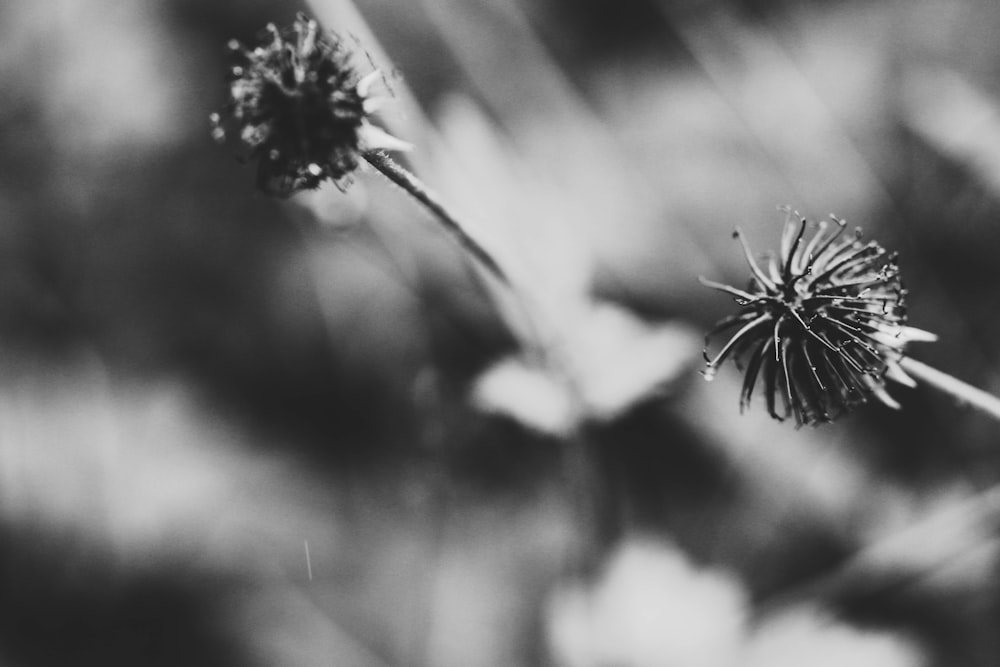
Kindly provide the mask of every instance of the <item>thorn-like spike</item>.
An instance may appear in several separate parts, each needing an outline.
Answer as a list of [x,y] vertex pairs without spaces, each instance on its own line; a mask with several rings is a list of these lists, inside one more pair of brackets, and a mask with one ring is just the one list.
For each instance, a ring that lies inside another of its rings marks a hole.
[[793,417],[798,425],[827,422],[874,396],[891,408],[900,405],[885,390],[886,380],[908,385],[914,382],[898,365],[908,342],[936,340],[932,333],[906,326],[905,291],[900,282],[897,252],[889,253],[874,241],[863,242],[860,228],[845,236],[846,222],[832,214],[806,236],[809,221],[783,206],[786,217],[777,259],[772,254],[763,271],[738,227],[732,235],[741,242],[752,276],[746,291],[701,278],[702,284],[733,296],[741,309],[710,332],[709,338],[731,327],[742,327],[710,364],[713,373],[730,356],[746,374],[740,400],[741,411],[749,405],[749,397],[762,374],[768,413],[777,420]]

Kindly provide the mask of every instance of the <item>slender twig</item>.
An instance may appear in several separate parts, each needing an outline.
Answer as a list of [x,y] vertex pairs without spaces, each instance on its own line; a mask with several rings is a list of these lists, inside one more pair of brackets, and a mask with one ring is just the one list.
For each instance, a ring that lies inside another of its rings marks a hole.
[[970,385],[954,377],[909,357],[904,357],[899,361],[900,365],[907,373],[947,394],[951,395],[961,403],[969,405],[982,411],[996,419],[1000,420],[1000,399],[984,391]]
[[[577,424],[566,439],[565,466],[571,501],[577,513],[584,543],[581,552],[571,565],[576,575],[585,578],[593,574],[610,544],[616,541],[621,528],[617,523],[619,518],[613,508],[613,493],[603,476],[598,443],[589,436],[587,424]],[[430,190],[413,174],[393,160],[384,151],[367,151],[363,155],[371,165],[421,203],[435,216],[457,243],[509,290],[518,305],[523,308],[525,296],[514,286],[489,252],[467,233],[461,223],[448,211],[434,192]],[[583,400],[568,369],[568,363],[552,350],[539,335],[535,341],[527,340],[527,348],[543,356],[567,378],[567,384],[577,410],[583,412]],[[524,314],[525,324],[533,329],[533,315],[529,308]]]
[[[582,549],[571,565],[576,576],[587,578],[596,571],[608,549],[618,538],[621,530],[614,491],[602,470],[598,443],[589,437],[587,425],[578,424],[566,440],[567,449],[565,462],[571,502],[577,512],[583,540]],[[436,195],[414,175],[382,151],[367,151],[362,154],[368,163],[424,206],[442,225],[452,238],[485,269],[513,294],[518,305],[523,308],[522,296],[490,253],[468,234],[464,227],[448,210]],[[551,350],[541,353],[566,375],[576,406],[582,411],[582,399],[567,368],[566,360],[552,358]],[[533,318],[530,310],[524,313],[529,328]],[[540,336],[535,343],[547,348]]]
[[460,222],[449,212],[437,195],[424,184],[413,174],[396,162],[383,151],[367,151],[362,154],[367,162],[394,183],[402,188],[425,207],[436,218],[455,241],[501,283],[510,286],[510,280],[490,253],[471,237]]

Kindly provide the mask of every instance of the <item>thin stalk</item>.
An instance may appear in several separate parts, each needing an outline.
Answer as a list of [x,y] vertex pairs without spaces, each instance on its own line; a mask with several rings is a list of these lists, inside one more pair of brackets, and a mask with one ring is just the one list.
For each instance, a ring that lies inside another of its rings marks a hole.
[[1000,421],[1000,399],[988,393],[914,359],[904,356],[899,363],[905,372],[917,379],[922,381],[955,398],[959,403],[969,405],[978,409]]
[[[622,527],[613,480],[609,476],[601,460],[599,442],[594,439],[590,426],[583,424],[577,426],[564,442],[566,449],[564,461],[570,500],[576,512],[583,542],[580,552],[570,565],[574,574],[583,580],[593,576],[610,547],[620,538]],[[410,172],[382,151],[367,151],[362,154],[368,163],[418,201],[435,217],[454,240],[513,295],[518,306],[525,309],[523,297],[490,253],[466,232],[464,227],[447,209],[435,193]],[[523,313],[526,325],[532,329],[533,314],[529,308]],[[569,378],[575,404],[579,406],[583,402]],[[550,363],[566,372],[564,360],[550,359]],[[545,348],[541,335],[535,335],[539,343]]]
[[396,162],[383,151],[366,151],[362,154],[368,163],[418,201],[435,217],[454,240],[485,269],[503,284],[510,286],[510,281],[491,254],[466,232],[464,227],[446,208],[437,195],[413,174]]
[[563,443],[563,460],[569,500],[572,504],[581,539],[579,549],[568,563],[571,575],[582,581],[587,581],[596,575],[612,547],[620,541],[624,530],[621,513],[619,492],[614,473],[602,455],[601,448],[602,443],[590,424],[581,424],[575,428]]

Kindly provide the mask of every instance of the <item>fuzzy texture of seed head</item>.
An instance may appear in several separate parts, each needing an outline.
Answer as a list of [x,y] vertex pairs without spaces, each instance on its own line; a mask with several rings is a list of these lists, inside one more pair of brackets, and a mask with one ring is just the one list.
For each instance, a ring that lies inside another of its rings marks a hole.
[[[912,340],[936,340],[934,335],[906,325],[905,290],[900,279],[897,258],[873,241],[863,242],[860,230],[845,235],[846,222],[833,216],[815,224],[786,207],[787,216],[778,254],[770,256],[764,267],[758,263],[739,229],[733,234],[741,243],[752,275],[745,290],[703,279],[702,284],[733,296],[740,310],[719,322],[706,338],[704,377],[711,379],[725,360],[732,357],[744,374],[740,403],[741,411],[747,408],[757,385],[762,384],[768,413],[780,421],[793,417],[798,425],[830,422],[873,396],[895,409],[900,405],[884,390],[887,378],[912,387],[915,383],[899,366],[905,345]],[[732,332],[714,357],[709,357],[708,346],[712,338],[724,332]]]
[[290,27],[279,29],[270,23],[256,45],[248,47],[233,39],[228,46],[234,62],[228,73],[229,99],[221,113],[212,114],[213,137],[220,142],[234,134],[247,151],[247,160],[257,162],[257,187],[269,194],[285,197],[304,189],[312,189],[328,179],[343,187],[357,168],[364,150],[396,147],[389,136],[367,121],[377,102],[369,97],[369,91],[378,71],[362,77],[353,64],[354,52],[336,35],[322,31],[316,22],[300,14]]

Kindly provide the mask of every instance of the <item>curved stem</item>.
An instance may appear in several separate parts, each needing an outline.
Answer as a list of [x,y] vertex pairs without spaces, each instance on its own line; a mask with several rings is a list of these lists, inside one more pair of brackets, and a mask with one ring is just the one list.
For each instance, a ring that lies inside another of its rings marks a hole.
[[[592,437],[587,424],[578,424],[566,438],[567,451],[564,459],[571,501],[577,512],[584,544],[578,557],[570,564],[575,575],[585,579],[593,576],[611,545],[619,539],[622,530],[613,478],[609,478],[600,459],[600,443]],[[414,175],[382,151],[367,151],[362,154],[368,163],[424,206],[437,219],[456,242],[513,295],[516,304],[523,309],[524,325],[534,329],[533,314],[522,301],[520,291],[516,288],[491,254],[466,232],[464,227],[446,208],[435,193],[429,189]],[[549,359],[569,377],[564,359]],[[535,344],[541,346],[543,356],[547,347],[542,336],[534,334]],[[574,386],[572,390],[575,404],[580,404],[582,400]]]
[[402,188],[434,215],[454,240],[500,282],[509,286],[510,280],[490,253],[466,232],[461,223],[448,211],[435,193],[429,189],[413,174],[396,162],[383,151],[367,151],[362,154],[367,162],[394,183]]
[[945,393],[950,394],[959,402],[974,407],[1000,421],[1000,398],[981,390],[914,359],[904,356],[899,362],[904,371],[915,378],[921,380]]

